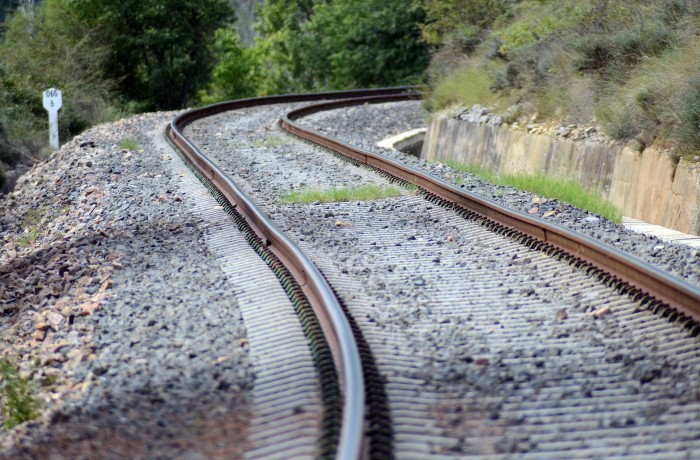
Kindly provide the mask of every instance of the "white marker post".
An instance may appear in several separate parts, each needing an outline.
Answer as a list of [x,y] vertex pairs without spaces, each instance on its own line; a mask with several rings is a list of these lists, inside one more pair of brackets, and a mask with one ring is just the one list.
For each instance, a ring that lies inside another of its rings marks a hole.
[[49,112],[49,125],[50,145],[56,151],[59,147],[58,115],[58,111],[62,106],[62,95],[61,91],[54,88],[51,88],[43,92],[43,107]]

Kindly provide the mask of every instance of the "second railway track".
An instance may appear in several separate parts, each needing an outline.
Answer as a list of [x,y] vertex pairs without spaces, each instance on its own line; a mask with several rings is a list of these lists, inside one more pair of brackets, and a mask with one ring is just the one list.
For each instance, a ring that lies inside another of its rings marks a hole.
[[[184,133],[252,198],[322,271],[368,345],[387,399],[375,399],[371,388],[367,399],[387,410],[382,427],[380,417],[372,422],[374,449],[368,452],[376,458],[474,458],[680,458],[700,455],[700,384],[700,346],[690,333],[696,324],[687,319],[674,323],[648,308],[649,299],[627,294],[601,281],[596,273],[551,250],[533,249],[521,243],[522,237],[504,236],[483,225],[482,219],[441,206],[407,189],[401,196],[376,202],[280,205],[279,195],[296,188],[321,188],[333,185],[388,184],[386,176],[343,161],[323,149],[311,147],[280,131],[276,122],[296,101],[281,99],[277,105],[242,106],[190,123]],[[664,298],[688,316],[697,315],[696,304],[676,296],[676,289]],[[670,280],[692,299],[698,290]],[[660,306],[657,312],[679,316],[671,308]]]

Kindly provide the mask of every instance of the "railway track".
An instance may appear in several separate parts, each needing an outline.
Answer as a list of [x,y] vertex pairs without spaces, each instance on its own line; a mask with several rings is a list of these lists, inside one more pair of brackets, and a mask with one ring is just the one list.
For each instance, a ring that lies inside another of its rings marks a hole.
[[[279,97],[231,102],[188,113],[175,120],[168,131],[175,144],[182,148],[227,208],[238,213],[239,227],[246,227],[255,248],[278,270],[277,259],[288,265],[281,282],[304,294],[294,303],[310,305],[327,337],[341,383],[329,406],[343,402],[342,414],[326,412],[320,456],[391,458],[448,458],[468,456],[488,458],[581,458],[618,456],[669,458],[700,453],[698,410],[700,355],[696,338],[700,296],[698,289],[567,229],[503,208],[401,164],[323,136],[303,126],[303,116],[343,106],[415,98],[405,87],[396,90]],[[369,203],[316,204],[309,207],[281,206],[275,200],[280,188],[294,188],[297,170],[307,169],[311,160],[317,170],[309,185],[333,183],[322,174],[338,170],[350,182],[417,184],[419,192],[406,189],[400,197]],[[327,101],[291,111],[282,118],[283,128],[350,158],[346,163],[318,149],[305,153],[284,153],[301,148],[277,130],[274,120],[291,105],[315,99]],[[252,123],[261,123],[272,140],[257,154],[253,145],[236,144],[237,136],[253,130]],[[272,187],[255,179],[254,171],[277,162],[290,184]],[[365,390],[362,386],[358,373],[370,378]],[[349,351],[343,347],[356,347],[359,341],[362,351]],[[274,116],[260,110],[273,106]],[[273,214],[276,227],[263,214]],[[316,368],[323,373],[325,358]]]

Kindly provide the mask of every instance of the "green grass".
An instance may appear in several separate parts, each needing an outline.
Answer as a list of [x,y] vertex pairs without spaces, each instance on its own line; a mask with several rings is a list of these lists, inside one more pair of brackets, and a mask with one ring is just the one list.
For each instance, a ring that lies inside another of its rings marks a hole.
[[41,205],[40,207],[32,209],[27,212],[23,218],[22,223],[22,227],[30,227],[38,225],[42,220],[47,213],[47,208]]
[[283,144],[283,140],[276,136],[269,135],[264,138],[259,138],[254,140],[252,144],[253,148],[258,148],[269,147],[274,148],[279,146]]
[[37,417],[40,406],[38,400],[35,398],[32,387],[27,379],[21,377],[16,367],[8,361],[4,360],[0,362],[0,411],[2,415],[4,426],[9,429],[19,424]]
[[282,198],[282,202],[290,204],[308,204],[316,202],[321,202],[325,203],[332,202],[363,201],[367,201],[399,196],[402,190],[397,187],[381,187],[371,184],[357,187],[332,188],[323,190],[307,190],[289,193]]
[[135,140],[131,138],[126,138],[122,140],[118,143],[118,148],[131,151],[135,151],[140,149],[140,147],[136,140]]
[[26,232],[22,234],[18,243],[19,247],[26,247],[35,242],[36,240],[41,234],[39,227],[33,226]]
[[541,174],[498,174],[491,170],[474,165],[464,165],[455,161],[444,161],[446,165],[460,172],[473,174],[490,183],[503,186],[509,186],[517,189],[531,192],[548,199],[556,199],[601,216],[613,222],[621,223],[622,214],[620,210],[611,203],[603,198],[597,193],[586,190],[576,180],[554,178]]
[[464,66],[438,80],[432,93],[426,102],[430,109],[438,109],[457,104],[469,106],[476,104],[488,105],[493,104],[496,100],[496,96],[490,91],[491,79],[486,71]]

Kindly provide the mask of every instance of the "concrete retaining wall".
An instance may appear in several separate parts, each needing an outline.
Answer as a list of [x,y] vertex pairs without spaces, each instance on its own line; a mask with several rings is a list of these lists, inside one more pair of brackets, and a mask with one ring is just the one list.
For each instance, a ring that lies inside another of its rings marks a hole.
[[624,215],[696,235],[700,234],[700,166],[683,161],[677,165],[665,154],[651,148],[640,153],[621,145],[589,140],[576,141],[547,134],[535,134],[513,129],[505,125],[497,126],[461,120],[439,113],[433,119],[425,140],[421,157],[433,161],[450,159],[492,168],[499,172],[510,173],[514,172],[543,173],[553,176],[576,179],[587,189],[599,191],[622,210]]

